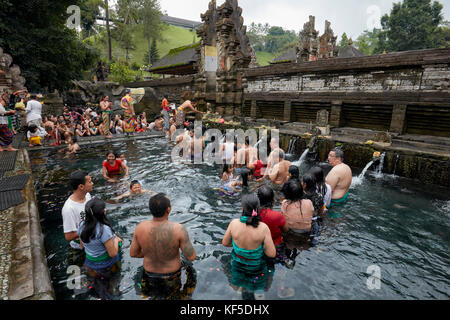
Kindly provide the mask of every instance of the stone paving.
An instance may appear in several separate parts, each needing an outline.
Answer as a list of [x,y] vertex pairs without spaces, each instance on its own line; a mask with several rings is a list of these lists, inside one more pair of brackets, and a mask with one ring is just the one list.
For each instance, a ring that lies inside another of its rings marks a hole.
[[1,212],[0,213],[0,299],[7,299],[8,295],[9,281],[9,277],[8,275],[11,263],[11,247],[13,224],[13,208],[10,208]]

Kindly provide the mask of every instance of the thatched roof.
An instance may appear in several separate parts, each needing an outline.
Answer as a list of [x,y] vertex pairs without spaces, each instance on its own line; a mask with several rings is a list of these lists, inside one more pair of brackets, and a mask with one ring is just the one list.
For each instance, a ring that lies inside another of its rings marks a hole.
[[192,74],[196,72],[194,65],[199,59],[196,49],[199,45],[199,43],[194,44],[177,48],[171,49],[168,54],[152,65],[149,71],[154,73],[163,74]]

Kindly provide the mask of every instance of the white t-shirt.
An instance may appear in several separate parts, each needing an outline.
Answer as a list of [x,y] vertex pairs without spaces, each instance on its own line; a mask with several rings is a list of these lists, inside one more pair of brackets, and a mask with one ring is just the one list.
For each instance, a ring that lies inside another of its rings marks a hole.
[[332,190],[330,185],[326,183],[327,191],[324,197],[324,204],[328,207],[330,206],[332,197]]
[[[91,199],[91,195],[87,192],[84,204],[82,203],[76,202],[70,199],[70,197],[67,199],[62,209],[63,225],[64,233],[74,232],[73,231],[77,232],[79,226],[81,222],[81,217],[80,213],[85,210],[85,204]],[[72,248],[77,249],[82,249],[80,245],[74,241],[71,241],[70,244]]]
[[[37,132],[32,136],[40,136],[43,140],[47,135],[47,133],[45,129],[39,126]],[[27,139],[29,140],[32,135],[30,131],[27,131]]]
[[40,102],[35,100],[31,100],[27,102],[26,110],[27,122],[33,121],[34,120],[41,119],[42,106]]
[[234,143],[232,142],[224,142],[225,150],[223,150],[222,157],[223,160],[231,161],[231,160],[234,156]]

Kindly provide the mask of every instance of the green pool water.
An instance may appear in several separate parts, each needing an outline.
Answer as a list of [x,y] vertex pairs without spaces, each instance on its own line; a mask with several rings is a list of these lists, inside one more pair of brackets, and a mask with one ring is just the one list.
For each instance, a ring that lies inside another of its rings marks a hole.
[[[299,252],[292,270],[277,264],[266,289],[264,299],[279,299],[280,288],[291,288],[296,293],[289,299],[448,299],[450,295],[449,252],[450,236],[450,194],[445,190],[392,176],[372,177],[370,169],[362,183],[351,185],[349,202],[343,207],[342,218],[330,220],[321,234],[318,245]],[[214,188],[220,187],[220,167],[207,165],[177,164],[171,162],[171,147],[164,138],[157,138],[149,140],[131,141],[92,148],[85,148],[81,154],[68,158],[53,151],[35,151],[30,154],[45,243],[48,264],[57,299],[98,299],[87,289],[73,290],[67,287],[69,246],[64,237],[62,224],[61,209],[71,191],[67,184],[70,172],[79,169],[87,170],[93,178],[94,188],[92,194],[106,200],[125,191],[121,185],[105,183],[101,173],[101,165],[107,150],[112,149],[126,154],[131,178],[141,181],[144,188],[166,193],[172,201],[171,220],[185,225],[198,255],[192,265],[196,272],[197,283],[191,299],[200,300],[242,299],[243,295],[230,285],[230,248],[222,247],[221,240],[230,221],[241,216],[240,198],[223,198]],[[142,260],[129,257],[129,249],[135,227],[141,222],[151,218],[148,208],[148,196],[142,196],[116,205],[107,204],[107,214],[117,233],[124,241],[121,253],[121,271],[117,299],[141,299],[139,283],[142,272]],[[380,270],[380,289],[369,289],[368,284],[371,280],[368,267],[375,265]],[[300,167],[303,172],[312,164],[305,163]],[[355,178],[359,173],[355,169]]]

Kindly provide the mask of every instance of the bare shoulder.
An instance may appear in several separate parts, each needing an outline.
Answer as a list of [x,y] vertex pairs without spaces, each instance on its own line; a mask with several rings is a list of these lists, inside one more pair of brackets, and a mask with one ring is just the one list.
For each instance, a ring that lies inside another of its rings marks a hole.
[[265,231],[269,231],[270,233],[270,230],[267,224],[261,221],[261,223],[260,221],[258,227],[262,229],[261,230]]

